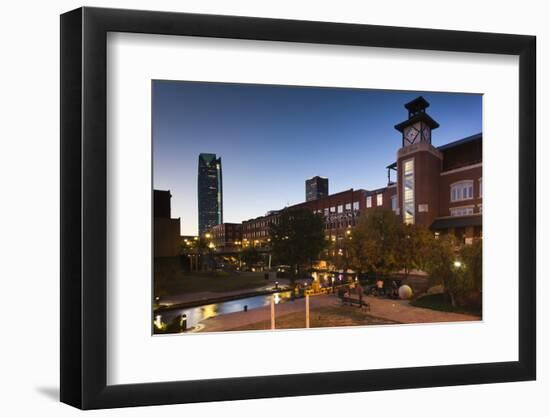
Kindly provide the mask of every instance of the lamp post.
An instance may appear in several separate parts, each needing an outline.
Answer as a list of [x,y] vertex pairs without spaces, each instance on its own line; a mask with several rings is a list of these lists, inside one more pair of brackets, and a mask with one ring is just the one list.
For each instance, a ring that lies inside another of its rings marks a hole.
[[305,304],[306,312],[306,328],[309,328],[310,326],[310,315],[309,298],[309,294],[306,294]]
[[274,296],[272,296],[271,299],[271,309],[270,307],[271,315],[271,330],[274,330],[275,328],[275,303]]

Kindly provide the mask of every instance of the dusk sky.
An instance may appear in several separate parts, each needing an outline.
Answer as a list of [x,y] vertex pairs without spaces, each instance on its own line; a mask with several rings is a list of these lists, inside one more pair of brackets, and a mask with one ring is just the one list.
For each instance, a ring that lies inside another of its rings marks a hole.
[[222,158],[224,221],[237,223],[305,200],[305,180],[316,175],[328,177],[330,194],[353,188],[374,189],[387,185],[386,166],[395,161],[397,151],[401,145],[401,135],[393,126],[407,118],[405,103],[421,95],[431,104],[427,111],[441,126],[432,133],[432,142],[436,147],[482,131],[482,95],[354,89],[167,81],[153,81],[153,181],[155,189],[170,190],[172,194],[172,218],[181,218],[181,235],[196,235],[198,228],[197,197],[197,168],[199,153],[214,153]]

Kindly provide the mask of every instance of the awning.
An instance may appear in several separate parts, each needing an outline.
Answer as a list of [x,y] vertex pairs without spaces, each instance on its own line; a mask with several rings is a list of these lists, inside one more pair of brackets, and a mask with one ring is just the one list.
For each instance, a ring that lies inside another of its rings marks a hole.
[[443,230],[453,228],[465,227],[472,226],[482,226],[482,215],[469,215],[471,216],[454,217],[450,217],[435,219],[430,228],[433,230]]

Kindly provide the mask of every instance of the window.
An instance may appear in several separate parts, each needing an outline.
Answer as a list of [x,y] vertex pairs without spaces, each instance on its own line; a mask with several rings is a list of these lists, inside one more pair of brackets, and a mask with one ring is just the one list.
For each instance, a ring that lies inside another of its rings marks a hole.
[[391,209],[397,214],[399,214],[399,209],[397,203],[397,195],[393,195],[392,197],[391,195]]
[[473,206],[468,206],[470,207],[463,207],[451,208],[450,210],[451,216],[461,216],[472,215],[473,213]]
[[359,210],[359,202],[357,201],[358,202],[353,202],[353,210],[356,211],[354,210]]
[[351,203],[346,203],[345,205],[345,209],[346,211],[350,211],[352,207]]
[[339,213],[343,213],[343,205],[339,205],[337,208],[337,212]]
[[336,207],[334,206],[332,207],[330,207],[330,211],[331,213],[335,213],[336,211]]
[[329,210],[330,209],[326,208],[324,210],[324,215],[327,216],[329,215]]
[[372,196],[367,196],[366,201],[366,206],[367,208],[371,208],[372,206]]
[[467,180],[465,181],[458,182],[451,185],[451,202],[458,201],[468,200],[473,198],[473,180]]
[[382,206],[383,204],[383,194],[377,194],[377,206]]
[[414,159],[410,159],[403,163],[403,219],[404,223],[409,224],[413,224],[414,222],[415,209],[414,206]]

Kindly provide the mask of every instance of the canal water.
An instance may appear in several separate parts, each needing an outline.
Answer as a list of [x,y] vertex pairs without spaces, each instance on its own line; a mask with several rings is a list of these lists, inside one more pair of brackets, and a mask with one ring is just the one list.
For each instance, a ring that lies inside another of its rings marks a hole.
[[272,296],[275,298],[275,303],[278,304],[291,300],[292,291],[287,291],[279,293],[255,296],[223,302],[212,304],[208,304],[199,306],[168,311],[160,313],[162,322],[169,323],[176,317],[181,317],[184,313],[187,317],[187,328],[195,326],[203,320],[221,315],[226,314],[244,311],[245,305],[250,310],[259,308],[270,305]]

